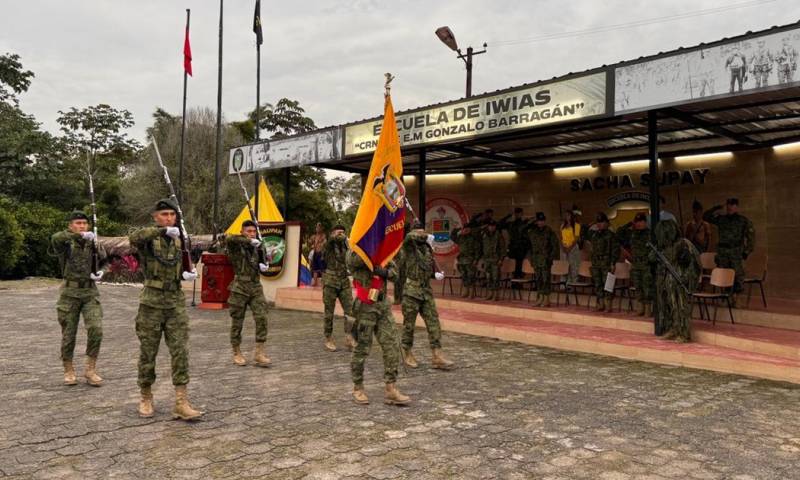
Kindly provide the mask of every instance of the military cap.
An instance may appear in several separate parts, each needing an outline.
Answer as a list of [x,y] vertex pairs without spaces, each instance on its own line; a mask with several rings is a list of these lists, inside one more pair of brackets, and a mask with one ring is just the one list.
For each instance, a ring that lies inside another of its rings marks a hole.
[[340,230],[344,231],[346,230],[344,226],[340,224],[337,224],[331,228],[331,231]]
[[257,229],[257,225],[251,220],[245,220],[242,224],[242,229],[249,227],[256,227]]
[[692,206],[693,211],[699,211],[703,210],[703,206],[702,205],[699,201],[695,200],[694,199]]
[[176,212],[178,211],[178,208],[174,201],[170,198],[165,198],[158,201],[153,209],[153,213],[154,212],[165,210],[172,210]]
[[647,219],[647,217],[645,213],[643,212],[639,212],[635,215],[634,220],[634,222],[639,222],[648,220]]
[[412,225],[411,229],[414,230],[420,229],[424,230],[425,227],[420,220],[415,220]]
[[80,219],[88,221],[88,217],[86,213],[80,210],[73,210],[68,216],[67,220],[70,221],[76,220]]
[[727,198],[726,203],[728,205],[738,205],[739,203],[739,202],[738,198],[731,197],[733,198]]
[[599,223],[604,222],[609,222],[609,220],[607,216],[604,212],[599,212],[596,217],[596,221]]
[[546,219],[545,213],[540,211],[535,213],[535,220],[538,221],[545,221]]

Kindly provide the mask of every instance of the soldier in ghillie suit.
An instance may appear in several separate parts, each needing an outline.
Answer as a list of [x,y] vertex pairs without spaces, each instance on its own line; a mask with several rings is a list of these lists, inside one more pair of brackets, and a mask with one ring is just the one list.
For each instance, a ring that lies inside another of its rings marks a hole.
[[345,344],[348,350],[352,350],[355,346],[355,341],[352,335],[353,323],[347,317],[352,315],[353,298],[349,278],[349,274],[346,263],[349,250],[348,242],[344,227],[336,224],[331,231],[330,236],[323,249],[322,254],[327,267],[322,277],[323,289],[325,349],[332,352],[336,351],[336,346],[332,335],[335,306],[338,298],[344,312],[344,317]]
[[609,220],[605,213],[599,212],[596,218],[596,222],[589,227],[582,227],[581,236],[582,240],[591,242],[592,247],[591,256],[591,272],[597,303],[596,311],[604,311],[611,308],[611,294],[604,289],[607,273],[614,273],[616,261],[619,257],[619,243],[615,234],[609,228]]
[[386,291],[387,281],[395,281],[397,273],[395,262],[389,262],[386,267],[376,266],[371,270],[361,257],[350,250],[347,257],[347,265],[351,272],[356,293],[353,309],[356,319],[356,343],[351,362],[351,372],[354,385],[353,396],[355,402],[362,405],[368,404],[369,400],[364,389],[364,364],[371,348],[374,335],[380,345],[383,356],[385,388],[385,404],[404,405],[410,403],[411,399],[400,392],[396,386],[399,359],[400,355],[396,329]]
[[157,202],[152,214],[156,226],[139,229],[129,236],[130,244],[136,248],[142,263],[145,280],[135,324],[137,335],[140,341],[140,353],[138,365],[138,384],[142,393],[138,411],[141,417],[153,417],[154,411],[151,387],[155,380],[155,362],[162,336],[165,340],[171,356],[172,382],[175,387],[176,400],[172,418],[192,421],[205,413],[193,409],[188,399],[186,386],[189,382],[188,342],[189,326],[181,280],[190,281],[196,279],[196,272],[183,272],[181,257],[181,231],[176,225],[178,207],[168,198]]
[[559,241],[555,233],[550,227],[546,225],[546,215],[542,212],[537,212],[535,216],[535,224],[528,232],[531,247],[530,254],[530,260],[534,270],[534,277],[537,288],[537,299],[534,305],[536,306],[549,307],[552,279],[551,270],[553,262],[558,256],[559,252]]
[[432,248],[433,236],[426,233],[421,223],[415,223],[403,243],[401,251],[405,270],[407,275],[402,303],[403,322],[402,347],[401,353],[403,357],[404,364],[411,368],[418,368],[418,363],[412,352],[416,319],[418,314],[422,316],[428,333],[429,341],[432,352],[432,364],[434,368],[446,370],[452,368],[453,363],[445,358],[442,352],[441,341],[441,327],[432,288],[430,282],[433,277],[440,281],[444,278],[444,274],[436,269]]
[[690,326],[692,309],[691,300],[691,293],[697,285],[701,271],[699,253],[690,240],[681,237],[679,225],[673,220],[660,221],[655,230],[656,246],[678,275],[677,279],[669,272],[664,264],[658,261],[654,251],[649,254],[651,262],[658,262],[656,276],[658,292],[658,312],[657,325],[663,333],[663,338],[670,339],[683,343],[691,340]]
[[462,298],[477,298],[477,293],[476,279],[477,275],[477,263],[480,258],[482,245],[481,244],[480,230],[475,222],[471,222],[462,228],[456,228],[451,233],[451,237],[458,246],[459,250],[456,263],[462,282]]
[[[99,293],[95,283],[102,278],[104,270],[92,271],[93,242],[96,240],[93,232],[89,230],[88,216],[83,211],[73,211],[68,218],[68,229],[54,234],[51,238],[51,248],[59,260],[64,281],[61,287],[57,307],[58,321],[62,330],[61,354],[64,370],[64,385],[77,385],[77,379],[73,364],[73,359],[78,323],[82,313],[87,334],[85,378],[90,386],[101,386],[103,379],[96,373],[96,363],[102,340],[102,309],[99,300]],[[106,256],[102,247],[98,246],[98,261],[103,262]]]
[[647,217],[645,213],[639,211],[632,221],[620,228],[618,232],[619,244],[624,245],[623,253],[631,262],[631,281],[636,290],[638,302],[637,316],[652,316],[653,281],[650,260],[650,250],[647,244],[650,240],[650,230],[647,225]]
[[481,240],[481,256],[483,267],[486,277],[488,293],[486,299],[500,301],[500,273],[501,265],[506,253],[506,245],[505,240],[501,232],[497,230],[497,223],[493,220],[489,220],[486,224]]
[[[738,213],[739,201],[735,198],[730,198],[726,200],[725,215],[718,213],[723,207],[719,204],[704,213],[703,219],[713,225],[717,225],[719,239],[715,261],[718,267],[734,269],[735,273],[734,293],[742,292],[744,275],[743,261],[753,252],[755,245],[755,231],[751,221]],[[735,306],[735,295],[731,301]]]
[[270,366],[271,361],[266,354],[265,348],[268,326],[267,305],[260,279],[261,273],[265,273],[269,267],[263,255],[259,256],[259,249],[263,248],[260,241],[257,237],[257,226],[252,220],[246,220],[242,225],[240,235],[229,235],[222,238],[222,242],[236,275],[229,288],[231,293],[228,302],[230,306],[231,325],[230,338],[233,354],[233,361],[236,365],[243,366],[247,363],[241,351],[242,330],[247,307],[249,306],[255,323],[255,347],[253,357],[254,365],[262,367]]

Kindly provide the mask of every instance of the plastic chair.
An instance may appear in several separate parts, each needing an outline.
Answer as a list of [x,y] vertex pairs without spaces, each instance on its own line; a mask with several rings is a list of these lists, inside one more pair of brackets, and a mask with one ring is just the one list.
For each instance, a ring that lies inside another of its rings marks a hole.
[[566,304],[569,305],[569,298],[567,288],[567,277],[569,273],[569,262],[565,260],[554,260],[553,264],[551,267],[552,287],[557,291],[557,299],[556,306],[559,306],[560,302],[560,294],[562,290],[565,292]]
[[[716,319],[718,307],[716,301],[724,299],[728,306],[731,323],[734,323],[731,300],[733,290],[735,275],[735,269],[716,268],[712,270],[710,278],[710,285],[715,288],[715,292],[696,292],[692,294],[693,298],[697,299],[700,312],[701,319],[711,320],[713,325]],[[715,307],[715,311],[713,319],[710,317],[710,313],[708,309],[708,302],[712,302]]]
[[[516,279],[512,278],[510,281],[511,289],[510,288],[511,295],[511,299],[515,299],[518,293],[520,301],[522,299],[521,290],[525,285],[529,285],[529,298],[530,296],[530,292],[533,288],[534,281],[534,269],[528,258],[524,259],[522,267],[523,277]],[[519,286],[519,289],[514,289],[513,286]]]
[[701,273],[699,281],[701,286],[710,279],[712,270],[718,267],[715,260],[716,256],[716,252],[705,252],[700,254]]
[[747,306],[749,307],[753,287],[756,283],[759,286],[763,304],[765,309],[767,308],[767,304],[764,287],[764,284],[766,280],[767,272],[766,268],[762,271],[762,275],[760,278],[756,277],[747,277],[743,279],[742,283],[748,285]]
[[[594,286],[591,280],[591,261],[581,261],[578,272],[578,279],[574,282],[567,282],[567,289],[571,288],[574,295],[576,306],[580,306],[578,298],[578,289],[593,289]],[[590,307],[590,298],[587,302],[587,307]]]
[[[630,294],[631,280],[631,272],[632,264],[627,262],[617,262],[615,265],[615,271],[616,281],[614,289],[614,295],[619,290],[619,310],[622,311],[622,299],[623,295],[628,299],[628,311],[632,311],[632,302]],[[613,297],[612,299],[611,305],[613,308]]]
[[445,296],[445,289],[448,284],[449,286],[451,296],[454,294],[453,283],[452,283],[454,279],[461,279],[460,273],[458,275],[457,262],[457,257],[453,261],[453,268],[451,272],[446,274],[444,279],[442,283],[442,295]]

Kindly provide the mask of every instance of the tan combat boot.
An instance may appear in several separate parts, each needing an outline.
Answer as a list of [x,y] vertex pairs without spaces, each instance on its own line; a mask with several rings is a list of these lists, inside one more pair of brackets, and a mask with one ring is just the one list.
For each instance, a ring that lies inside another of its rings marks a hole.
[[334,340],[332,336],[328,336],[326,337],[325,338],[324,347],[327,351],[331,352],[335,352],[337,349]]
[[138,409],[138,413],[140,417],[145,418],[149,418],[153,417],[154,413],[153,398],[151,387],[141,387],[141,397]]
[[411,350],[409,349],[401,348],[401,353],[403,360],[404,364],[410,368],[418,368],[418,363]]
[[546,308],[551,306],[550,295],[548,294],[542,294],[542,302],[541,306]]
[[646,303],[644,302],[639,302],[639,305],[636,313],[638,317],[639,316],[645,316],[646,314]]
[[86,362],[84,375],[89,385],[97,387],[101,386],[103,380],[96,372],[96,365],[97,357],[87,357]]
[[175,385],[176,399],[175,407],[173,411],[173,419],[192,420],[202,417],[205,412],[199,411],[194,409],[189,402],[187,394],[187,389],[186,385]]
[[347,333],[345,337],[345,345],[348,351],[352,351],[355,348],[356,344],[354,337],[353,338],[352,334]]
[[601,312],[605,311],[606,308],[605,303],[605,298],[597,298],[596,303],[597,303],[596,307],[596,311]]
[[77,380],[76,375],[73,364],[74,363],[70,360],[63,361],[64,373],[64,385],[77,385]]
[[476,286],[472,286],[471,291],[469,298],[471,299],[475,299],[478,297],[477,288]]
[[487,289],[487,292],[485,297],[482,298],[486,300],[488,301],[493,299],[494,295],[494,290]]
[[256,366],[261,367],[267,367],[271,364],[271,360],[267,356],[265,352],[265,342],[257,342],[255,345],[255,349],[253,357],[253,360]]
[[369,404],[369,400],[362,386],[354,386],[353,395],[354,400],[357,404],[364,405]]
[[537,292],[536,296],[536,300],[533,304],[534,307],[536,307],[540,306],[543,300],[542,296],[541,294]]
[[239,366],[245,366],[246,364],[246,360],[244,356],[242,355],[241,351],[240,346],[234,346],[232,347],[233,353],[233,363]]
[[410,403],[411,399],[407,396],[403,395],[397,388],[395,383],[386,383],[385,394],[385,403],[391,405],[406,405]]
[[446,359],[443,354],[441,348],[435,348],[432,352],[432,364],[433,368],[445,370],[449,370],[453,368],[454,363]]

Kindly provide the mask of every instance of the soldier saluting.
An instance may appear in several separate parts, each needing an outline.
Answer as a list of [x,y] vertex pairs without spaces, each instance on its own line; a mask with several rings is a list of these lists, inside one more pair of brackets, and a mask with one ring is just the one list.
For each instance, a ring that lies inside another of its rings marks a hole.
[[141,392],[141,398],[138,410],[140,417],[152,417],[154,412],[151,386],[155,380],[155,362],[162,335],[165,340],[171,357],[172,381],[175,388],[176,399],[173,417],[185,420],[196,419],[205,413],[192,408],[187,396],[187,386],[189,382],[188,347],[189,323],[185,305],[185,297],[181,287],[181,280],[193,280],[197,273],[184,271],[182,263],[182,231],[176,226],[178,207],[171,199],[162,199],[156,203],[152,213],[156,226],[139,229],[129,236],[130,243],[138,250],[145,278],[136,321],[136,332],[140,342],[140,353],[138,365],[138,382]]
[[[755,246],[755,231],[751,221],[738,213],[739,203],[738,198],[728,198],[725,206],[726,214],[721,214],[722,205],[715,206],[704,213],[703,219],[711,224],[716,225],[718,229],[719,239],[715,261],[718,267],[735,269],[734,293],[740,293],[743,287],[742,282],[744,275],[743,261],[751,254]],[[735,305],[735,297],[732,300]]]
[[632,262],[631,275],[631,281],[636,290],[639,303],[637,315],[642,316],[648,316],[652,314],[652,302],[654,286],[650,262],[650,250],[648,246],[650,239],[650,230],[647,225],[647,215],[643,212],[638,212],[633,220],[619,229],[618,236],[621,244],[626,245],[622,254]]
[[353,322],[348,320],[346,316],[352,316],[352,310],[353,300],[347,265],[347,254],[350,250],[348,244],[344,226],[336,224],[331,231],[330,238],[325,244],[321,253],[322,257],[326,264],[326,269],[322,275],[323,291],[325,348],[330,352],[336,351],[336,346],[332,336],[335,306],[337,298],[343,309],[345,317],[344,325],[345,335],[345,345],[349,351],[355,347],[355,341],[352,335]]
[[546,215],[542,212],[537,212],[535,216],[535,224],[528,232],[529,236],[531,263],[534,268],[534,272],[537,289],[537,299],[534,306],[550,307],[550,298],[552,278],[551,271],[552,265],[559,252],[559,241],[555,233],[546,223]]
[[61,287],[57,308],[58,321],[62,331],[61,354],[64,370],[64,384],[69,385],[77,384],[73,361],[77,329],[81,313],[87,331],[86,364],[84,375],[89,385],[98,386],[102,385],[102,378],[96,373],[96,363],[102,340],[102,309],[98,299],[99,295],[95,282],[103,277],[104,270],[93,271],[93,265],[105,260],[105,251],[97,245],[97,259],[93,259],[96,238],[94,232],[89,231],[88,217],[84,212],[75,210],[68,216],[68,229],[57,233],[51,236],[51,246],[59,260],[64,281]]

